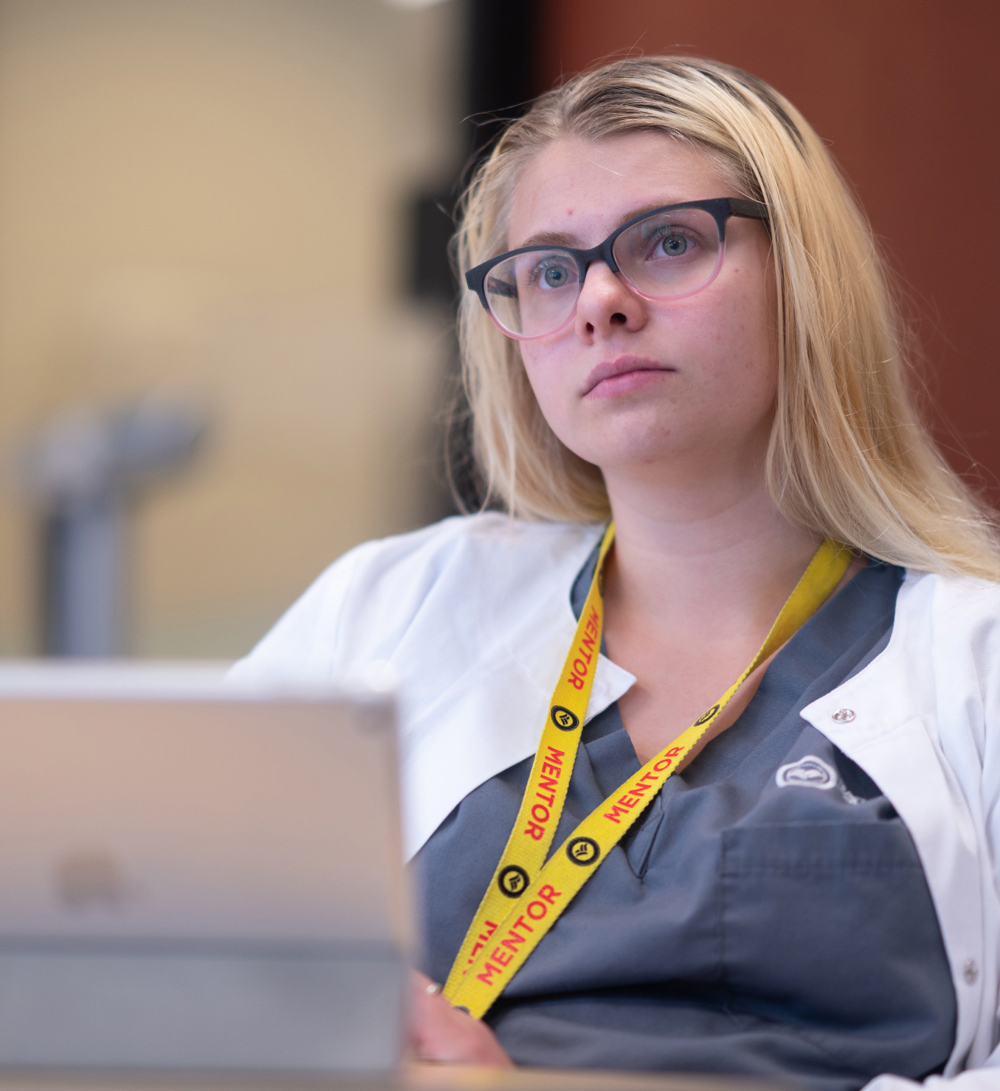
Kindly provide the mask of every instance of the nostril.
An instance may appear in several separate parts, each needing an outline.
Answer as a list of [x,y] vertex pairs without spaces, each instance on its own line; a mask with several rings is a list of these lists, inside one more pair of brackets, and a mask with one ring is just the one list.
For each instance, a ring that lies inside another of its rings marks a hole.
[[617,312],[611,315],[610,319],[611,323],[624,325],[627,321],[626,317],[622,312]]

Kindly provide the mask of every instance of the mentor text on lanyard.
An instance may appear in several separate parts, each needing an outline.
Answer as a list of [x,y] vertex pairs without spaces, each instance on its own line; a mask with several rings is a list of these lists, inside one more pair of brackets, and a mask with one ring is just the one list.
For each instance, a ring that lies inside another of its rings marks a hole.
[[500,861],[461,946],[444,987],[444,995],[453,1005],[464,1007],[477,1019],[483,1016],[616,843],[628,832],[660,789],[723,710],[747,677],[776,651],[814,614],[843,578],[851,559],[849,548],[825,539],[791,594],[753,660],[717,702],[584,819],[546,863],[567,794],[598,659],[603,625],[603,566],[614,537],[613,523],[604,534],[591,584],[568,655],[553,696],[516,821]]

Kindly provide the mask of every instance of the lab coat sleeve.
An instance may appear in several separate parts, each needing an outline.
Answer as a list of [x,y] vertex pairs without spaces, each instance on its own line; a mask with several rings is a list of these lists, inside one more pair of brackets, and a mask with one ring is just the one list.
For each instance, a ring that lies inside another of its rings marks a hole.
[[881,1075],[867,1084],[863,1091],[914,1091],[921,1088],[925,1091],[1000,1091],[1000,1057],[996,1050],[990,1057],[985,1066],[967,1070],[952,1077],[931,1076],[922,1083],[893,1075]]

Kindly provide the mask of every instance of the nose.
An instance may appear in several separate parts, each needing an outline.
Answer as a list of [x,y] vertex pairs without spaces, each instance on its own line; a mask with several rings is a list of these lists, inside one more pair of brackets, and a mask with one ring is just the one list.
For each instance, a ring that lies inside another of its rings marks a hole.
[[577,335],[587,342],[606,337],[622,330],[632,331],[642,329],[647,319],[646,302],[632,291],[609,267],[605,261],[594,261],[588,268],[578,299],[574,324]]

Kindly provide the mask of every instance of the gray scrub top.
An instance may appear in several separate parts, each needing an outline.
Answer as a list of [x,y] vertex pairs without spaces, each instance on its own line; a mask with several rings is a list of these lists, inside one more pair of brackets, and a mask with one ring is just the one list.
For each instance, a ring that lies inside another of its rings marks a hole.
[[[822,607],[773,660],[752,700],[734,725],[710,743],[683,773],[674,774],[627,837],[613,850],[485,1016],[514,1061],[530,1065],[732,1073],[787,1079],[826,1091],[849,1091],[884,1071],[919,1079],[941,1070],[954,1044],[956,1001],[937,919],[913,841],[897,813],[868,776],[800,716],[800,709],[863,668],[888,642],[902,570],[873,562]],[[474,789],[447,817],[415,858],[423,922],[423,970],[443,982],[502,852],[528,778],[529,758]],[[586,726],[554,847],[640,765],[615,704]],[[596,561],[596,551],[573,584],[572,602],[578,614]]]

